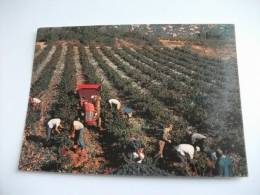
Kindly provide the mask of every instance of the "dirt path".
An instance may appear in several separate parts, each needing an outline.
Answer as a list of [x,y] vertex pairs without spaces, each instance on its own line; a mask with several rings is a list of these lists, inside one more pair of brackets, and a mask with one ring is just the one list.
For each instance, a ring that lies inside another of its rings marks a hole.
[[67,50],[67,45],[63,44],[61,54],[58,63],[57,63],[55,68],[54,73],[47,88],[41,97],[42,103],[40,115],[40,127],[44,127],[44,123],[46,119],[48,110],[54,102],[55,101],[57,101],[58,92],[57,88],[59,85],[61,81],[63,70],[64,72],[65,62],[65,57]]
[[82,73],[82,67],[80,63],[79,56],[79,50],[77,46],[75,46],[73,47],[74,55],[74,60],[76,71],[76,82],[77,84],[81,84],[84,83],[84,75]]
[[41,64],[39,64],[38,69],[33,72],[32,77],[32,81],[31,85],[35,83],[38,79],[41,74],[41,73],[45,67],[46,67],[48,63],[51,59],[56,50],[57,47],[56,46],[52,46],[52,47],[47,56]]

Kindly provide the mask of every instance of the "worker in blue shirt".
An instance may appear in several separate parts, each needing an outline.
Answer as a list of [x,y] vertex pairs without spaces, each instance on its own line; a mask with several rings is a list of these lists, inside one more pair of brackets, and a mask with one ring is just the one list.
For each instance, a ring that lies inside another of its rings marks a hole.
[[218,175],[221,176],[228,177],[232,176],[232,162],[230,158],[226,155],[224,155],[223,151],[220,149],[218,149],[217,152],[217,156],[218,158],[217,163],[217,167]]

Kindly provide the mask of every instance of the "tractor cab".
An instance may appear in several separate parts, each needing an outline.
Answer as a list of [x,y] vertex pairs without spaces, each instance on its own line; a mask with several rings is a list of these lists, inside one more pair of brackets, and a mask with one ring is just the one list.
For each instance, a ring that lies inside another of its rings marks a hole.
[[100,96],[101,86],[101,84],[78,84],[76,90],[80,99],[80,105],[84,111],[84,119],[86,124],[90,126],[99,126],[99,121],[100,115],[99,117],[100,110],[100,106],[97,107],[97,105],[101,105],[100,104],[96,102],[100,99],[96,98],[96,97]]

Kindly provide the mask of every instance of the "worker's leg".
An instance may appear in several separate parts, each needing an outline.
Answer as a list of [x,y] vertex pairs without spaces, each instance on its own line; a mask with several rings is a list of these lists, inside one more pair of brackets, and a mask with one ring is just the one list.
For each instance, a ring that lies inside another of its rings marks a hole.
[[157,155],[155,156],[160,156],[158,157],[163,158],[163,153],[165,145],[165,141],[161,140],[159,142],[159,151]]
[[79,144],[81,148],[84,148],[85,146],[84,139],[83,138],[84,128],[83,128],[79,130],[78,142],[78,146]]
[[47,130],[47,141],[49,141],[51,137],[51,134],[52,128],[48,127]]

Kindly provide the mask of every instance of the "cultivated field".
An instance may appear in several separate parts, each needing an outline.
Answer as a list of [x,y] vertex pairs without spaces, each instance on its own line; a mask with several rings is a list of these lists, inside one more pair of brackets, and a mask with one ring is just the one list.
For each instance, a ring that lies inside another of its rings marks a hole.
[[[117,40],[118,45],[109,45],[105,43],[92,43],[88,44],[75,40],[54,41],[39,43],[40,47],[36,47],[31,86],[30,96],[37,97],[42,100],[40,108],[32,108],[29,104],[28,109],[19,169],[27,171],[44,171],[97,174],[140,175],[169,175],[202,176],[207,175],[207,155],[204,151],[196,154],[193,165],[184,165],[174,161],[173,147],[182,143],[187,143],[187,127],[191,126],[198,132],[207,136],[206,144],[212,148],[220,148],[228,154],[233,162],[233,172],[235,176],[247,175],[243,135],[236,61],[233,57],[223,59],[219,57],[202,55],[184,46],[169,47],[159,44],[139,44],[131,39],[121,38]],[[72,149],[73,141],[69,136],[72,128],[72,123],[75,118],[83,119],[79,105],[79,99],[75,93],[76,85],[82,83],[102,83],[101,102],[102,131],[95,128],[87,128],[84,134],[84,140],[87,146],[85,151],[76,152]],[[125,151],[129,143],[133,139],[141,140],[144,145],[146,158],[142,164],[135,164],[127,162],[125,155]],[[166,148],[164,159],[154,159],[158,151],[158,143],[161,129],[168,123],[173,123],[172,146]],[[49,119],[59,117],[66,123],[61,133],[53,136],[52,142],[46,144],[46,124]],[[115,110],[110,108],[108,101],[112,97],[120,100],[123,106],[129,106],[135,110],[133,117],[128,119]],[[230,51],[235,48],[234,44]]]

